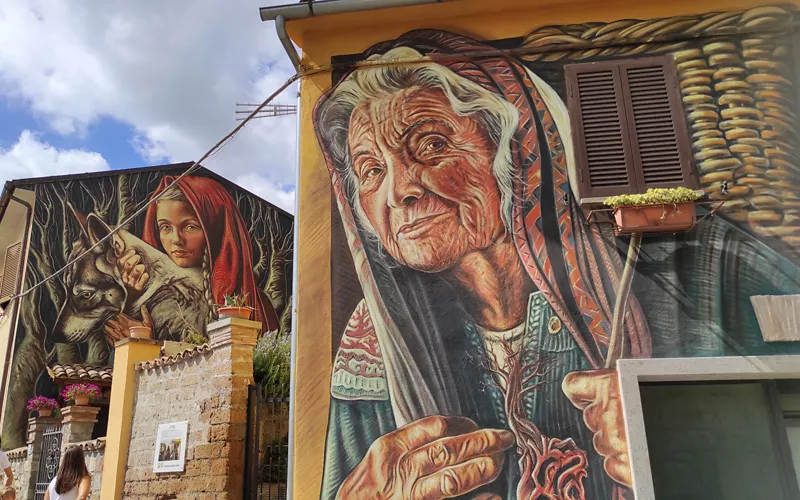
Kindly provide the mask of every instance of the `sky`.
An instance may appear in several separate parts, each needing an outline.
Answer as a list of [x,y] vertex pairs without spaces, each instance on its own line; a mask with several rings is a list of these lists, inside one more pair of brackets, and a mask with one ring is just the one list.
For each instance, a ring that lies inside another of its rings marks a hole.
[[[1,0],[0,5],[0,184],[13,179],[138,167],[196,160],[235,126],[236,102],[260,103],[295,73],[279,42],[272,22],[260,22],[258,7],[292,2],[288,0],[126,0]],[[294,212],[296,152],[296,116],[254,119],[222,150],[202,165],[287,210]],[[296,104],[296,84],[282,93],[273,103]]]

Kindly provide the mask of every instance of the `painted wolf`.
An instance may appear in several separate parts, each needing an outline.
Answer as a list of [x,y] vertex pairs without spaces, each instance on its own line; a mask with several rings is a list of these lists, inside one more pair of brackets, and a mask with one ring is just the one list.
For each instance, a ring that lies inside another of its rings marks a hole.
[[[211,304],[204,298],[202,270],[194,268],[181,268],[165,254],[124,229],[120,229],[88,255],[73,264],[65,273],[63,281],[67,293],[51,335],[53,342],[74,343],[85,341],[92,332],[102,328],[106,321],[121,312],[133,318],[141,320],[141,307],[145,306],[153,321],[153,331],[155,340],[181,340],[182,333],[188,329],[203,333]],[[68,204],[70,213],[80,229],[79,238],[73,242],[69,260],[74,258],[109,234],[113,229],[94,213],[85,216]],[[118,258],[129,249],[134,249],[141,256],[147,267],[150,279],[141,292],[134,295],[129,293],[122,280],[117,264]]]

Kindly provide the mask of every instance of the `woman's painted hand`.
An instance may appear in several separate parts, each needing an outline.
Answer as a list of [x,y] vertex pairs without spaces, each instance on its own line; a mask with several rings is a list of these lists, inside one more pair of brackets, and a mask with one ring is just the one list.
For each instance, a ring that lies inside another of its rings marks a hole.
[[[459,417],[432,416],[418,420],[385,435],[375,441],[361,462],[344,482],[338,491],[337,499],[413,500],[435,500],[460,496],[495,480],[502,468],[504,460],[504,451],[515,444],[513,434],[505,430],[481,429],[470,419]],[[485,495],[478,498],[493,498]]]
[[128,316],[123,313],[120,313],[105,322],[104,329],[108,342],[113,345],[118,341],[129,337],[129,329],[133,326],[146,326],[152,329],[153,325],[150,315],[145,305],[142,305],[140,310],[142,315],[142,322]]
[[604,469],[612,479],[624,486],[631,487],[632,483],[630,462],[617,372],[613,368],[604,370],[580,371],[568,373],[562,381],[562,389],[573,404],[582,411],[586,425],[594,434],[593,444],[597,452],[604,457]]
[[133,249],[129,249],[118,258],[117,265],[121,273],[122,281],[130,288],[137,291],[142,291],[149,280],[150,277],[143,257]]

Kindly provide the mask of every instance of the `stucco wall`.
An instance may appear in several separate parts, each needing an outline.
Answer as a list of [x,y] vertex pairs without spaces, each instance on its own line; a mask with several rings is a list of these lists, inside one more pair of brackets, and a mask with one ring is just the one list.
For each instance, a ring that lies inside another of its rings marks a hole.
[[[797,19],[797,9],[771,6],[739,13],[735,9],[759,2],[568,2],[495,2],[465,1],[294,21],[290,27],[308,65],[349,64],[371,57],[370,68],[339,67],[303,79],[299,195],[298,319],[295,355],[293,498],[334,498],[356,465],[385,464],[369,447],[401,424],[425,428],[425,417],[457,415],[473,419],[479,428],[493,428],[506,417],[502,405],[524,394],[531,402],[522,419],[550,438],[571,438],[589,459],[585,497],[604,498],[630,486],[624,430],[612,370],[619,356],[663,358],[799,354],[797,342],[766,342],[750,297],[800,295],[800,227],[797,223],[797,46],[787,32],[767,43],[754,37],[753,27]],[[628,281],[621,280],[625,259],[637,249],[577,202],[576,164],[580,115],[566,108],[571,96],[566,67],[585,62],[616,62],[645,56],[666,57],[677,76],[682,107],[669,118],[693,141],[695,175],[710,204],[697,206],[702,215],[723,200],[725,204],[686,233],[646,236],[637,259],[628,260]],[[484,344],[516,335],[530,357],[516,367],[539,373],[541,359],[548,377],[531,376],[527,387],[512,391],[493,380],[497,359]],[[467,113],[478,134],[432,128],[434,156],[408,157],[413,148],[385,150],[384,143],[403,144],[422,115],[443,121]],[[410,67],[416,55],[433,57],[418,62],[440,77],[472,88],[458,105]],[[454,214],[404,240],[391,224],[418,219],[421,213]],[[510,139],[486,138],[497,124],[474,109],[518,119]],[[492,171],[503,148],[510,149],[512,179]],[[608,424],[597,435],[618,437],[612,447],[593,436],[592,411]],[[501,479],[486,487],[501,496],[523,483]],[[379,57],[405,59],[390,71],[371,67]],[[578,384],[602,389],[604,396],[576,397]],[[747,109],[729,110],[731,98],[751,103]],[[427,97],[435,95],[441,109],[433,111]],[[474,263],[475,254],[486,257],[486,268]],[[729,121],[738,112],[756,119]],[[479,104],[472,91],[495,104]],[[386,481],[360,481],[380,489]],[[486,229],[486,245],[474,243]],[[617,471],[604,466],[620,458]],[[468,196],[486,196],[472,206]],[[713,39],[695,40],[700,31]],[[365,158],[360,164],[343,153]],[[506,470],[519,460],[506,458]],[[499,50],[496,57],[476,56]]]
[[[290,323],[291,237],[293,222],[291,216],[211,172],[201,169],[182,179],[177,189],[188,199],[182,206],[194,212],[192,231],[202,228],[192,262],[178,262],[171,257],[155,224],[155,210],[135,218],[119,235],[127,238],[126,249],[138,251],[150,272],[146,288],[158,299],[144,305],[153,321],[155,340],[181,340],[191,328],[202,334],[213,304],[222,303],[226,294],[246,295],[247,304],[257,309],[254,317],[262,322],[262,331],[288,331]],[[27,399],[37,395],[56,397],[59,389],[46,376],[47,363],[82,363],[100,366],[111,364],[113,347],[101,333],[105,319],[124,311],[127,315],[142,320],[141,306],[132,306],[133,294],[124,294],[124,283],[116,277],[98,270],[91,259],[81,259],[70,266],[69,279],[23,297],[17,326],[0,321],[0,359],[4,359],[7,343],[11,348],[2,425],[2,443],[11,448],[25,444],[26,413]],[[163,168],[116,171],[24,185],[37,201],[31,228],[30,249],[24,281],[27,288],[66,265],[72,252],[88,248],[90,233],[106,231],[132,215],[131,207],[142,205],[186,170],[187,164],[178,164]],[[90,273],[104,274],[102,292],[124,299],[79,307],[71,293]],[[0,226],[0,252],[4,252],[4,227],[15,217],[25,223],[17,205],[12,203]],[[54,343],[60,346],[52,356],[46,356],[42,346]],[[235,258],[221,257],[218,249],[235,248]],[[216,207],[204,214],[204,207]],[[10,330],[11,342],[4,342]]]

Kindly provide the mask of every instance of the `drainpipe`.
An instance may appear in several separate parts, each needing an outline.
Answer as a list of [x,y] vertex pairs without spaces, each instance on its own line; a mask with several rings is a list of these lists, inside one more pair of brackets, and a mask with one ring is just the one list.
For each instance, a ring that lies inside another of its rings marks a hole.
[[[295,204],[294,211],[293,230],[292,297],[291,305],[292,309],[290,365],[290,390],[288,444],[289,454],[287,468],[287,499],[293,499],[294,479],[293,481],[294,469],[293,463],[294,457],[295,435],[294,425],[296,410],[296,377],[297,353],[298,294],[299,254],[299,232],[298,219],[300,207],[299,191],[300,185],[300,167],[299,152],[301,129],[301,120],[299,116],[296,121],[296,143],[298,147],[296,158]],[[299,89],[297,95],[297,108],[300,109],[302,89]]]
[[[3,371],[4,375],[0,384],[0,396],[2,399],[0,402],[0,426],[4,419],[5,403],[7,399],[5,396],[6,391],[7,381],[10,376],[10,368],[12,351],[15,345],[18,315],[21,308],[21,299],[16,299],[12,305],[12,314],[8,342],[6,348]],[[15,294],[19,294],[22,288],[23,280],[23,272],[29,245],[33,209],[30,203],[13,195],[13,185],[9,188],[8,183],[6,187],[9,193],[8,200],[12,200],[24,206],[26,211],[26,219],[19,259]]]
[[275,18],[275,26],[278,37],[287,55],[298,73],[301,72],[301,59],[288,35],[286,30],[285,19],[284,15],[277,15]]
[[306,2],[260,8],[260,16],[262,21],[274,20],[278,36],[285,51],[297,72],[301,72],[301,59],[287,33],[285,24],[286,20],[314,17],[344,13],[426,4],[439,3],[446,0],[310,0]]

